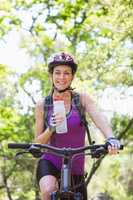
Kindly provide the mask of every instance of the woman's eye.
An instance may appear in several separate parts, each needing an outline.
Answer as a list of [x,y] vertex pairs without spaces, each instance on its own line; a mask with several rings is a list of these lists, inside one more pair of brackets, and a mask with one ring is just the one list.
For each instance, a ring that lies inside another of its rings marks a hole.
[[63,73],[66,75],[70,75],[70,73],[68,72]]
[[[63,73],[61,73],[57,71],[56,73],[55,71],[55,75],[61,75]],[[63,75],[67,75],[67,76],[71,74],[68,72],[64,72]]]
[[60,72],[55,72],[56,75],[60,75]]

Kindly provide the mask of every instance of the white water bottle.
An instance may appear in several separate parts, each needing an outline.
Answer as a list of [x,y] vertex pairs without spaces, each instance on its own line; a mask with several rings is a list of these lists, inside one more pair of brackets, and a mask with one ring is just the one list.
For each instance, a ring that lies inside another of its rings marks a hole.
[[62,115],[60,116],[62,116],[64,120],[62,122],[59,126],[56,126],[56,133],[60,133],[59,134],[63,133],[67,133],[67,122],[65,109],[64,102],[63,100],[59,98],[55,98],[53,102],[54,109],[54,113],[57,114],[58,113]]

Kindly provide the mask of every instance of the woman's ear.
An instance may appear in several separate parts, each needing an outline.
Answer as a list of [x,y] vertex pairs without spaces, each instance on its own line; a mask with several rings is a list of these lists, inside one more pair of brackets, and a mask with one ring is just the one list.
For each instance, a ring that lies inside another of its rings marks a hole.
[[52,84],[53,82],[53,74],[49,73],[49,79]]

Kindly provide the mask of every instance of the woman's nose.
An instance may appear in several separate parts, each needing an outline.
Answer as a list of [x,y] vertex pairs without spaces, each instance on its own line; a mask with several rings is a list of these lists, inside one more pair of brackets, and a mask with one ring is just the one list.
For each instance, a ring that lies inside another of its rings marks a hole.
[[63,73],[61,74],[60,75],[60,79],[64,79],[65,78],[65,74]]

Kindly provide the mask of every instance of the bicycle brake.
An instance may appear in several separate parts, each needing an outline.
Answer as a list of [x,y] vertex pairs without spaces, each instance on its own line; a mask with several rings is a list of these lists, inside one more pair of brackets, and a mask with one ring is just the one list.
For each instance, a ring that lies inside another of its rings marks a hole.
[[22,152],[17,152],[15,156],[15,158],[25,153],[29,153],[26,151],[20,151]]
[[43,152],[41,152],[40,148],[37,147],[33,145],[28,149],[28,152],[32,154],[35,158],[39,158],[40,157],[43,155]]
[[107,153],[107,149],[106,151],[103,147],[99,147],[98,149],[94,149],[94,151],[92,148],[91,152],[92,156],[90,157],[95,158],[100,158],[101,156],[106,154]]

